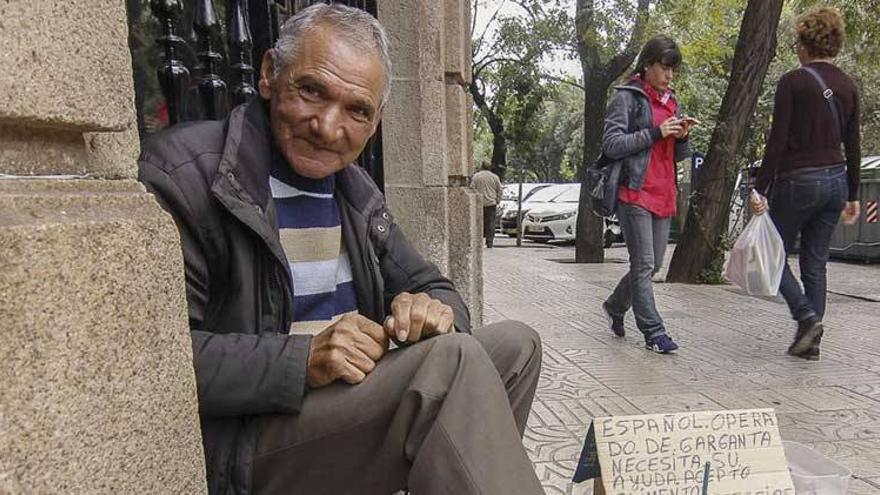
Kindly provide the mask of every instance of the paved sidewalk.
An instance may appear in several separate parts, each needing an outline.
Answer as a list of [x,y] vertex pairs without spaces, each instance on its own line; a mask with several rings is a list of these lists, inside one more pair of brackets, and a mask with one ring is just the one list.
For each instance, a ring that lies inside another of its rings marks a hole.
[[570,481],[588,425],[593,416],[739,408],[774,407],[778,413],[782,438],[811,445],[854,470],[850,494],[880,493],[880,302],[870,302],[880,294],[880,267],[834,263],[829,266],[830,292],[828,310],[821,362],[808,362],[784,354],[794,332],[784,302],[750,297],[731,286],[697,286],[655,283],[656,301],[670,333],[682,347],[676,356],[662,356],[645,350],[631,313],[626,318],[628,337],[619,340],[609,331],[600,306],[627,268],[625,250],[619,247],[606,250],[607,262],[599,266],[558,262],[573,259],[573,248],[543,246],[525,241],[522,248],[515,248],[511,239],[498,237],[494,249],[484,251],[485,320],[518,319],[536,327],[544,341],[544,369],[524,442],[548,494],[591,494],[591,482],[573,486]]

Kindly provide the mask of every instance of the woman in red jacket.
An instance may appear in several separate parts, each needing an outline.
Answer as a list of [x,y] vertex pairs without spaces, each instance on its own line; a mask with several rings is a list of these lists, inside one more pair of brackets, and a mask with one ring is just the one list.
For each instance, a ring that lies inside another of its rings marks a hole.
[[662,264],[669,235],[671,220],[676,211],[676,162],[689,155],[688,128],[697,121],[679,117],[679,106],[669,85],[681,60],[681,54],[676,43],[668,37],[658,36],[645,43],[631,78],[624,84],[616,87],[616,93],[606,112],[603,151],[608,158],[621,160],[622,181],[619,189],[617,213],[624,235],[630,259],[630,270],[621,280],[603,307],[610,320],[611,330],[618,336],[625,336],[624,315],[632,307],[639,330],[644,336],[647,349],[664,354],[673,352],[679,347],[669,336],[655,305],[652,278]]

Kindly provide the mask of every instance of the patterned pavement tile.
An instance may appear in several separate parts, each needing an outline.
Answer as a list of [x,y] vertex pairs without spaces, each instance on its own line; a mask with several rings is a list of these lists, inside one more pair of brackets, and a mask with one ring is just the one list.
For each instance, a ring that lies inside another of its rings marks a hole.
[[711,393],[707,392],[714,400],[722,405],[725,409],[738,408],[774,408],[777,413],[806,412],[815,410],[805,403],[794,398],[783,397],[775,391],[770,389],[757,389],[753,390],[733,389],[722,389]]
[[880,403],[860,396],[849,391],[842,387],[810,387],[806,388],[777,388],[773,390],[784,400],[798,401],[809,405],[814,411],[830,411],[852,409],[869,409],[879,407]]
[[671,394],[653,395],[627,396],[628,400],[633,403],[641,410],[652,413],[670,413],[688,411],[697,411],[718,410],[725,409],[720,404],[704,395],[697,393],[689,393],[685,394]]
[[[795,329],[780,298],[754,298],[731,286],[705,286],[655,283],[656,302],[670,333],[682,347],[675,356],[662,356],[646,351],[631,314],[626,317],[627,336],[623,339],[612,336],[600,306],[627,268],[625,250],[618,247],[605,251],[609,262],[595,266],[556,262],[573,258],[573,249],[548,246],[513,248],[509,239],[496,239],[497,249],[484,251],[484,322],[516,318],[536,328],[544,344],[544,359],[540,382],[524,439],[524,443],[547,494],[583,495],[592,493],[592,482],[575,485],[570,482],[586,431],[594,417],[705,409],[776,408],[783,439],[803,442],[854,470],[850,493],[880,493],[880,339],[876,339],[880,305],[837,294],[830,296],[820,362],[810,362],[784,355]],[[829,263],[829,290],[841,293],[875,291],[872,280],[880,279],[880,266],[849,265]]]
[[877,440],[858,440],[856,441],[821,442],[805,442],[804,444],[809,446],[852,470],[854,477],[863,478],[880,477],[880,456],[876,456]]
[[571,483],[571,479],[574,473],[574,461],[568,463],[570,468],[558,463],[538,462],[534,462],[536,473],[547,495],[591,495],[593,486],[591,482],[586,482],[578,484]]
[[523,438],[523,442],[530,457],[535,462],[560,462],[575,459],[580,454],[581,440],[575,437],[573,433],[566,429],[558,426],[540,427],[527,427]]
[[848,384],[840,385],[844,388],[857,394],[874,400],[880,402],[880,380],[876,383],[866,383],[855,385]]
[[791,413],[779,413],[779,426],[783,439],[805,442],[814,441],[870,440],[876,443],[880,450],[880,410],[844,410],[821,412]]

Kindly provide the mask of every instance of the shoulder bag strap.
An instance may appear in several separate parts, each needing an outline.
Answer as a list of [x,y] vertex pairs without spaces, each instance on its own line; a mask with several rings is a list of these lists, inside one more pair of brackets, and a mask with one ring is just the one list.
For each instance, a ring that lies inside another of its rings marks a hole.
[[831,110],[834,122],[833,130],[834,134],[833,135],[835,142],[839,144],[841,141],[841,122],[836,100],[833,92],[827,85],[824,80],[815,68],[807,66],[802,66],[817,82],[820,86],[822,90],[822,95],[828,104],[829,109]]

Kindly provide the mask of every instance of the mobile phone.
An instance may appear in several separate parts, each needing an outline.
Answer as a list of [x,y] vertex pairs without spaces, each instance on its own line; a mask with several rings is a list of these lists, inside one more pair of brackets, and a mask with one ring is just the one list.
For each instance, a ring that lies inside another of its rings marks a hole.
[[697,125],[701,123],[698,119],[688,116],[684,116],[680,118],[680,122],[685,122],[689,126]]

